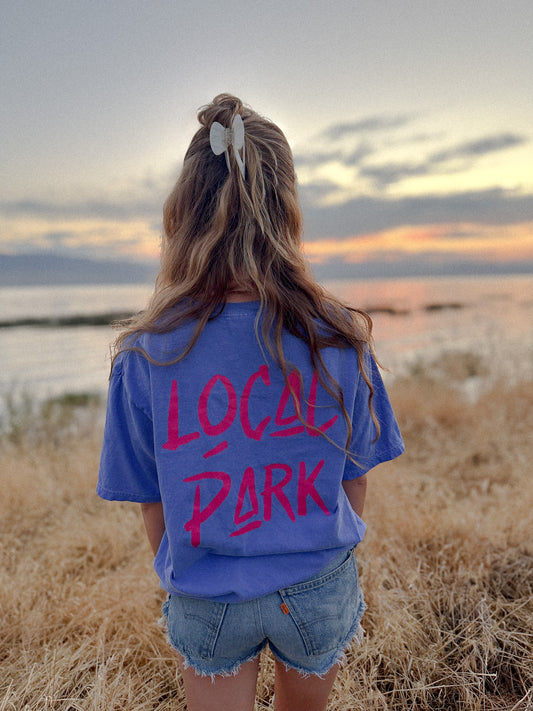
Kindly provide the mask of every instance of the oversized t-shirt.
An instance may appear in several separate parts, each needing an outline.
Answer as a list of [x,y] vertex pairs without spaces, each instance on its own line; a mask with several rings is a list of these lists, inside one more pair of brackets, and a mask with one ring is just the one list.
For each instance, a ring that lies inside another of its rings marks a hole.
[[[97,493],[105,499],[163,503],[165,530],[154,564],[163,588],[173,594],[192,595],[228,603],[251,599],[298,582],[322,570],[340,551],[356,546],[364,536],[365,524],[353,511],[340,483],[362,475],[379,463],[397,457],[403,450],[403,443],[374,358],[367,354],[367,371],[374,388],[373,408],[382,428],[378,440],[368,405],[368,388],[359,371],[355,349],[326,347],[321,353],[329,372],[341,386],[353,429],[350,447],[355,463],[345,453],[347,426],[342,411],[312,368],[307,344],[285,332],[283,339],[284,356],[290,364],[289,389],[280,370],[256,335],[257,302],[227,303],[222,313],[208,322],[190,353],[173,365],[154,364],[136,350],[125,351],[115,361],[108,394],[106,422]],[[157,363],[167,362],[185,350],[195,327],[193,322],[166,334],[142,334],[136,343]],[[292,390],[296,395],[303,421],[298,418]]]

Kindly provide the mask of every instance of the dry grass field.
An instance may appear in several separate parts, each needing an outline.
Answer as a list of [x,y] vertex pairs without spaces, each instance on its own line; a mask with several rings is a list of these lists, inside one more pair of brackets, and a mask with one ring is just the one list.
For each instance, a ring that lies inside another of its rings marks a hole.
[[[511,387],[504,381],[493,382],[474,403],[460,394],[475,370],[483,378],[483,368],[472,368],[472,355],[450,354],[431,367],[416,368],[410,377],[395,382],[389,390],[408,447],[405,456],[371,473],[365,517],[370,527],[358,554],[362,581],[369,608],[364,619],[366,642],[350,650],[348,662],[339,675],[330,702],[331,711],[405,711],[409,710],[524,711],[533,707],[533,383]],[[101,406],[66,401],[49,405],[41,416],[12,412],[0,442],[1,495],[0,500],[0,711],[180,711],[186,708],[175,664],[157,622],[162,595],[155,576],[137,505],[102,502],[94,493],[102,427]],[[264,657],[258,687],[257,709],[272,709],[272,660]]]

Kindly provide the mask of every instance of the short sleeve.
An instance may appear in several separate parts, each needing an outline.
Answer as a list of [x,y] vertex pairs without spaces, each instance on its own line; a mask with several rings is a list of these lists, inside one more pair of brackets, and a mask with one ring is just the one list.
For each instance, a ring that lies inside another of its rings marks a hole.
[[153,423],[150,417],[133,399],[135,389],[144,388],[141,379],[130,376],[129,382],[122,362],[117,362],[113,370],[108,393],[106,419],[97,488],[97,494],[105,499],[141,502],[156,502],[161,500],[154,451]]
[[376,439],[377,431],[368,406],[369,388],[361,374],[359,373],[353,408],[352,423],[352,438],[350,448],[350,452],[357,464],[347,458],[343,478],[346,480],[358,478],[380,463],[394,459],[404,451],[404,445],[392,407],[377,365],[371,354],[365,355],[366,371],[374,389],[374,395],[372,401],[375,415],[380,425],[380,436]]

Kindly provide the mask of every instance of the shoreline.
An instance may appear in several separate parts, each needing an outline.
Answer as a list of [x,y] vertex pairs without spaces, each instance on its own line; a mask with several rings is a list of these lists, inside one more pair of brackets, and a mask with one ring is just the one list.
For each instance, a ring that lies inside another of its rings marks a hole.
[[[36,327],[43,328],[61,328],[91,326],[109,326],[118,321],[126,320],[134,316],[136,312],[126,311],[118,311],[90,314],[82,314],[35,317],[26,317],[0,320],[0,329]],[[417,309],[398,308],[391,305],[383,304],[370,305],[361,309],[370,315],[383,314],[389,316],[407,316],[415,311],[432,312],[451,310],[458,310],[466,308],[468,304],[457,302],[431,302],[423,305]]]

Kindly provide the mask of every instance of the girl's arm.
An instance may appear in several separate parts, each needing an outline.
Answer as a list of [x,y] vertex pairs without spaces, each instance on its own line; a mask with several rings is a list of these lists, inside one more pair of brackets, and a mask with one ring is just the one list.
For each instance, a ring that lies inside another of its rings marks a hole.
[[361,517],[363,511],[367,485],[367,477],[366,474],[352,480],[346,480],[341,483],[353,509],[358,516]]
[[165,524],[164,519],[162,502],[156,502],[154,503],[141,503],[141,509],[149,542],[153,551],[154,557],[157,553],[165,530]]

